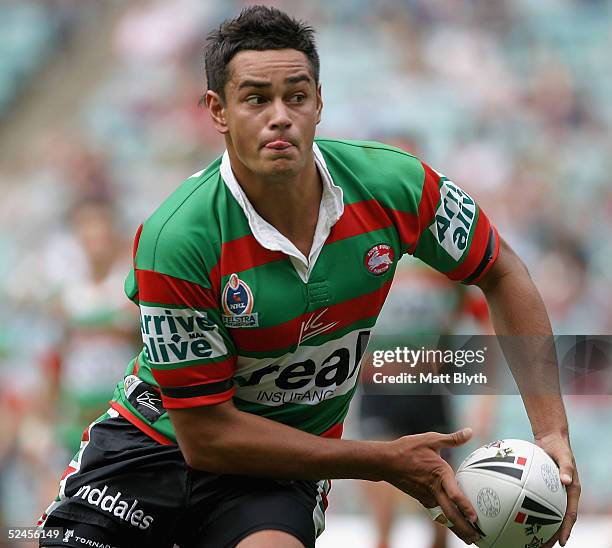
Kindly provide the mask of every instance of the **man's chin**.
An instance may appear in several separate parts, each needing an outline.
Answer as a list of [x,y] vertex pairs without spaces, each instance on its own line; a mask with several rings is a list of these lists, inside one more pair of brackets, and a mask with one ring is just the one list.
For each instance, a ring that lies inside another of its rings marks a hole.
[[271,177],[291,177],[299,174],[303,166],[294,158],[280,157],[272,160],[265,161],[263,167],[264,174]]

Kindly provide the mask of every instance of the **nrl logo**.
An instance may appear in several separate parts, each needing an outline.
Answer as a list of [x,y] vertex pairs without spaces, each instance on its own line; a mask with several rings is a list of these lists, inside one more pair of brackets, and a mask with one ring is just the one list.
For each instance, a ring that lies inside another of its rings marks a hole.
[[233,273],[225,285],[222,295],[222,304],[224,313],[222,318],[224,325],[231,328],[254,327],[258,327],[259,323],[258,318],[258,313],[252,313],[254,301],[253,293],[247,283],[240,279],[236,273]]

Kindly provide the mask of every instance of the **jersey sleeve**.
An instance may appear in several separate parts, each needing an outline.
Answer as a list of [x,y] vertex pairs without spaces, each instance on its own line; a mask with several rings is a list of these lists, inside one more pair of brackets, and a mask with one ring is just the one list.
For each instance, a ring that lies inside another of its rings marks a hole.
[[[231,399],[235,391],[232,379],[235,370],[236,358],[233,342],[221,320],[221,315],[215,294],[205,277],[206,267],[202,264],[194,271],[199,279],[188,275],[189,265],[198,261],[186,246],[176,239],[144,236],[139,244],[140,228],[135,240],[134,267],[126,282],[126,294],[140,307],[141,331],[144,347],[143,357],[161,391],[163,405],[167,409],[188,408],[220,403]],[[149,250],[152,239],[154,250]]]
[[497,231],[485,214],[472,197],[453,182],[424,163],[421,163],[424,175],[422,189],[418,206],[416,237],[408,247],[408,252],[420,259],[452,280],[470,284],[478,282],[486,273],[494,263],[499,253],[499,237]]

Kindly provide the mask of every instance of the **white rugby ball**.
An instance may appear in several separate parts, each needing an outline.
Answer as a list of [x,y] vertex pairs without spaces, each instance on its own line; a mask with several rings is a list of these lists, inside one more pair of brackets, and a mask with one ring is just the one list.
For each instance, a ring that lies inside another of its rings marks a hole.
[[476,526],[483,537],[477,544],[480,548],[538,548],[550,539],[559,528],[565,514],[567,501],[565,487],[560,480],[559,470],[555,463],[541,448],[527,441],[515,439],[506,439],[485,445],[468,456],[458,468],[456,475],[459,486],[470,500],[478,515]]

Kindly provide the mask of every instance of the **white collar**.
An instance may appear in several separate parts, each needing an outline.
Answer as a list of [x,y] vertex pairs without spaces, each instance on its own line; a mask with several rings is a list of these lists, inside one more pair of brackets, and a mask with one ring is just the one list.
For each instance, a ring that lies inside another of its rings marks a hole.
[[333,226],[344,212],[343,193],[342,189],[334,184],[318,145],[313,142],[313,150],[315,163],[323,181],[323,189],[318,218],[311,250],[308,259],[299,251],[292,242],[258,214],[248,199],[232,171],[227,149],[223,155],[220,170],[221,176],[232,194],[244,212],[253,235],[260,245],[268,249],[282,252],[288,255],[301,279],[306,283],[327,238]]

